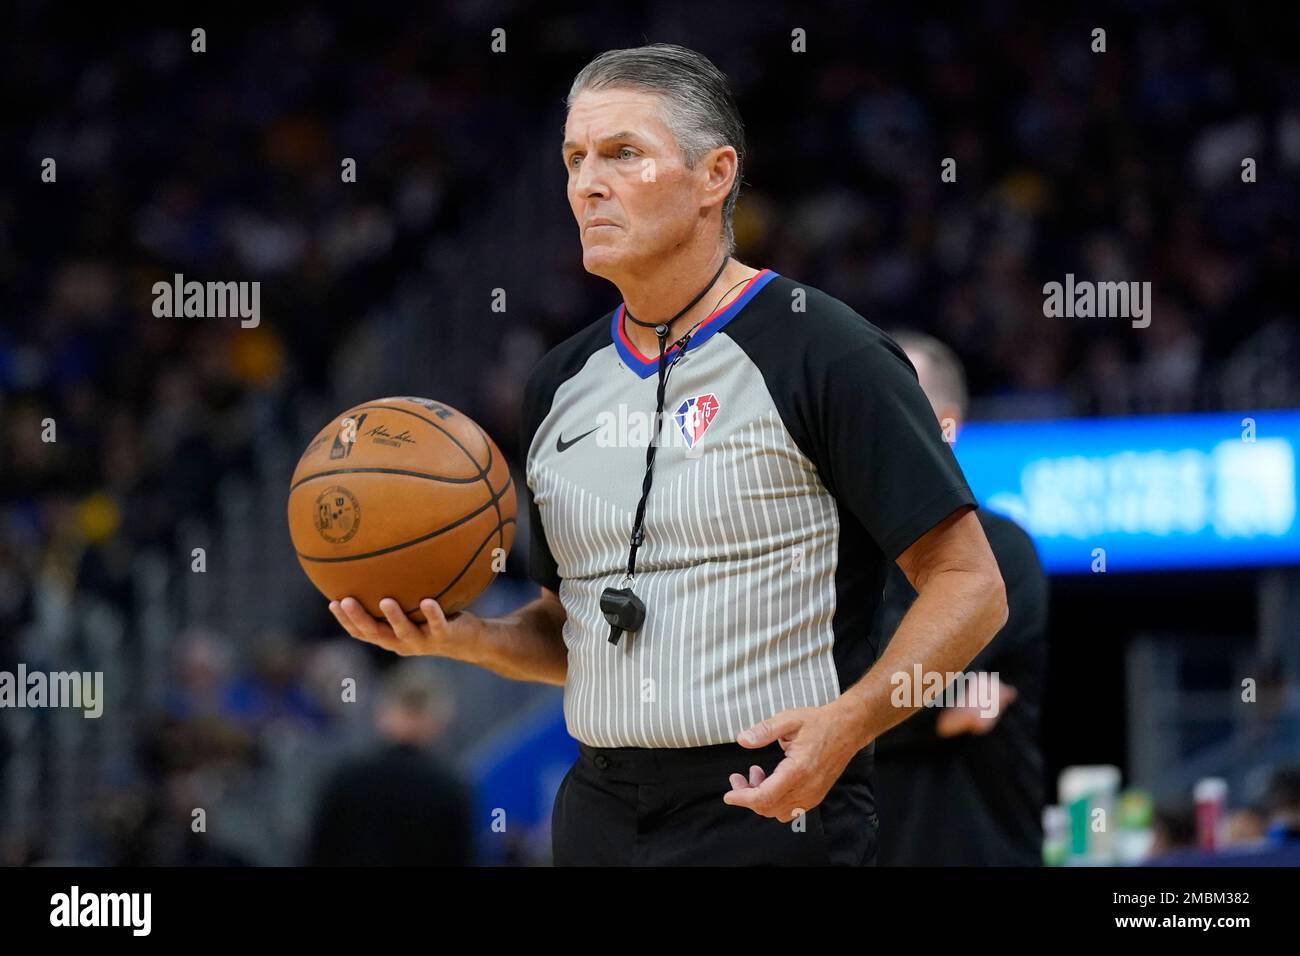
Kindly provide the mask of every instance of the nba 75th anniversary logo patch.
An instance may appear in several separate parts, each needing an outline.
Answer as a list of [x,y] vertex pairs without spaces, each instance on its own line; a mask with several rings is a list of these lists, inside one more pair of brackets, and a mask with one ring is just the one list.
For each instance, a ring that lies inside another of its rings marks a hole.
[[677,409],[674,417],[688,448],[694,448],[702,438],[719,411],[720,404],[713,392],[686,399]]

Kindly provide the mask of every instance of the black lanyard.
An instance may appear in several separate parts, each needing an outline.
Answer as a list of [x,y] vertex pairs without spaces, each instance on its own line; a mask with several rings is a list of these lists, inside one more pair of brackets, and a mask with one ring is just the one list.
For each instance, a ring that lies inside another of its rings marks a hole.
[[[680,349],[670,362],[666,359],[667,339],[672,323],[693,308],[714,285],[729,261],[729,257],[724,257],[723,263],[708,284],[687,305],[668,321],[654,326],[659,346],[657,393],[652,437],[647,447],[645,473],[629,542],[629,554],[625,573],[619,588],[608,587],[601,593],[600,606],[603,615],[611,627],[609,642],[617,645],[624,631],[637,631],[645,620],[645,605],[629,586],[634,581],[637,552],[644,540],[644,520],[648,498],[653,483],[653,468],[661,432],[667,380],[673,366],[684,356],[692,336],[699,323],[674,344]],[[635,319],[624,306],[624,316],[642,327],[649,325]]]
[[656,330],[659,337],[659,363],[656,408],[653,421],[653,436],[647,448],[646,463],[641,495],[637,508],[630,540],[630,547],[624,583],[629,583],[634,578],[636,553],[644,540],[643,522],[653,479],[653,467],[662,430],[662,421],[668,375],[673,367],[684,355],[694,330],[688,333],[675,344],[681,348],[670,362],[666,362],[666,345],[667,326],[660,325]]

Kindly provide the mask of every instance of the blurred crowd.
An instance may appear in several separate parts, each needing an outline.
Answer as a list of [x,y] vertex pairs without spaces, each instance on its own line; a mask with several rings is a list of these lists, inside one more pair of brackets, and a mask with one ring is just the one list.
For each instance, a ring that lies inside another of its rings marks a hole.
[[1265,785],[1255,798],[1231,807],[1217,824],[1208,825],[1204,819],[1198,820],[1198,809],[1193,799],[1165,798],[1156,804],[1153,815],[1152,840],[1148,849],[1147,861],[1164,866],[1217,864],[1230,866],[1251,865],[1296,866],[1300,861],[1300,764],[1276,766],[1270,773]]
[[[69,668],[93,656],[80,624],[94,607],[118,617],[129,653],[142,607],[138,556],[150,549],[177,555],[185,521],[216,525],[222,481],[262,479],[293,458],[319,420],[372,392],[445,397],[480,421],[516,461],[515,418],[523,376],[545,348],[615,305],[612,289],[582,274],[557,155],[563,96],[574,73],[599,50],[666,38],[700,48],[734,79],[752,148],[736,222],[739,258],[823,287],[883,327],[925,329],[953,345],[969,368],[975,416],[1026,417],[1276,406],[1300,402],[1296,301],[1300,66],[1264,14],[1233,8],[1115,2],[1098,19],[983,1],[933,16],[916,5],[831,19],[817,4],[763,4],[732,18],[716,6],[685,23],[668,3],[612,8],[461,4],[286,14],[259,24],[157,22],[119,11],[69,21],[51,5],[25,4],[0,41],[0,78],[22,94],[0,120],[9,168],[0,193],[0,618],[0,670],[22,660]],[[177,628],[161,710],[134,714],[132,760],[108,773],[85,857],[98,862],[205,862],[213,850],[150,838],[151,820],[196,803],[186,788],[212,770],[230,787],[258,767],[286,724],[305,737],[373,733],[337,708],[337,673],[388,664],[363,652],[344,666],[322,610],[291,633],[242,642],[258,653],[234,654],[228,635]],[[1152,282],[1155,298],[1151,328],[1133,331],[1123,319],[1044,319],[1042,285],[1066,277]],[[262,322],[154,317],[151,287],[178,272],[193,279],[262,281]],[[39,826],[7,844],[10,862],[48,854]],[[516,298],[504,317],[489,314],[490,291],[501,286]],[[1108,28],[1106,53],[1091,52],[1093,19]],[[341,158],[357,159],[356,183],[341,182]],[[192,52],[191,27],[206,26],[206,52]],[[940,161],[956,159],[956,183],[940,182]],[[807,52],[791,52],[793,28],[807,29]],[[490,31],[505,28],[507,52],[492,53]],[[40,181],[43,158],[57,160],[56,181]],[[1257,180],[1242,183],[1242,158],[1257,161]]]

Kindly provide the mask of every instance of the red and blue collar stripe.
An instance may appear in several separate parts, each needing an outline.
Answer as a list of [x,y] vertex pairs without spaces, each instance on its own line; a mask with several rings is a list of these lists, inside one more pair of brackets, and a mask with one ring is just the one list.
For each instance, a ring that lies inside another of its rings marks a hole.
[[[761,289],[779,274],[769,269],[764,269],[751,278],[739,296],[728,305],[706,317],[695,331],[686,349],[693,350],[730,322]],[[611,316],[611,336],[618,353],[626,365],[642,378],[657,374],[659,360],[657,355],[650,357],[644,356],[627,337],[623,328],[624,303],[620,305]],[[665,353],[670,359],[679,349],[674,346]]]

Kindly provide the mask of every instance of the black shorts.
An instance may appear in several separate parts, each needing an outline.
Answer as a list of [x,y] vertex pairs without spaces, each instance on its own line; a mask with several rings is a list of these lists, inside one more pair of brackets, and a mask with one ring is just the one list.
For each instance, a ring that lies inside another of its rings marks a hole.
[[748,777],[748,768],[756,763],[769,775],[784,756],[779,744],[751,750],[733,742],[696,748],[595,748],[581,743],[579,757],[560,783],[552,813],[552,843],[554,865],[727,866],[875,866],[878,824],[870,780],[872,749],[859,752],[821,803],[807,812],[801,828],[722,801],[723,794],[731,789],[729,775],[735,771]]

